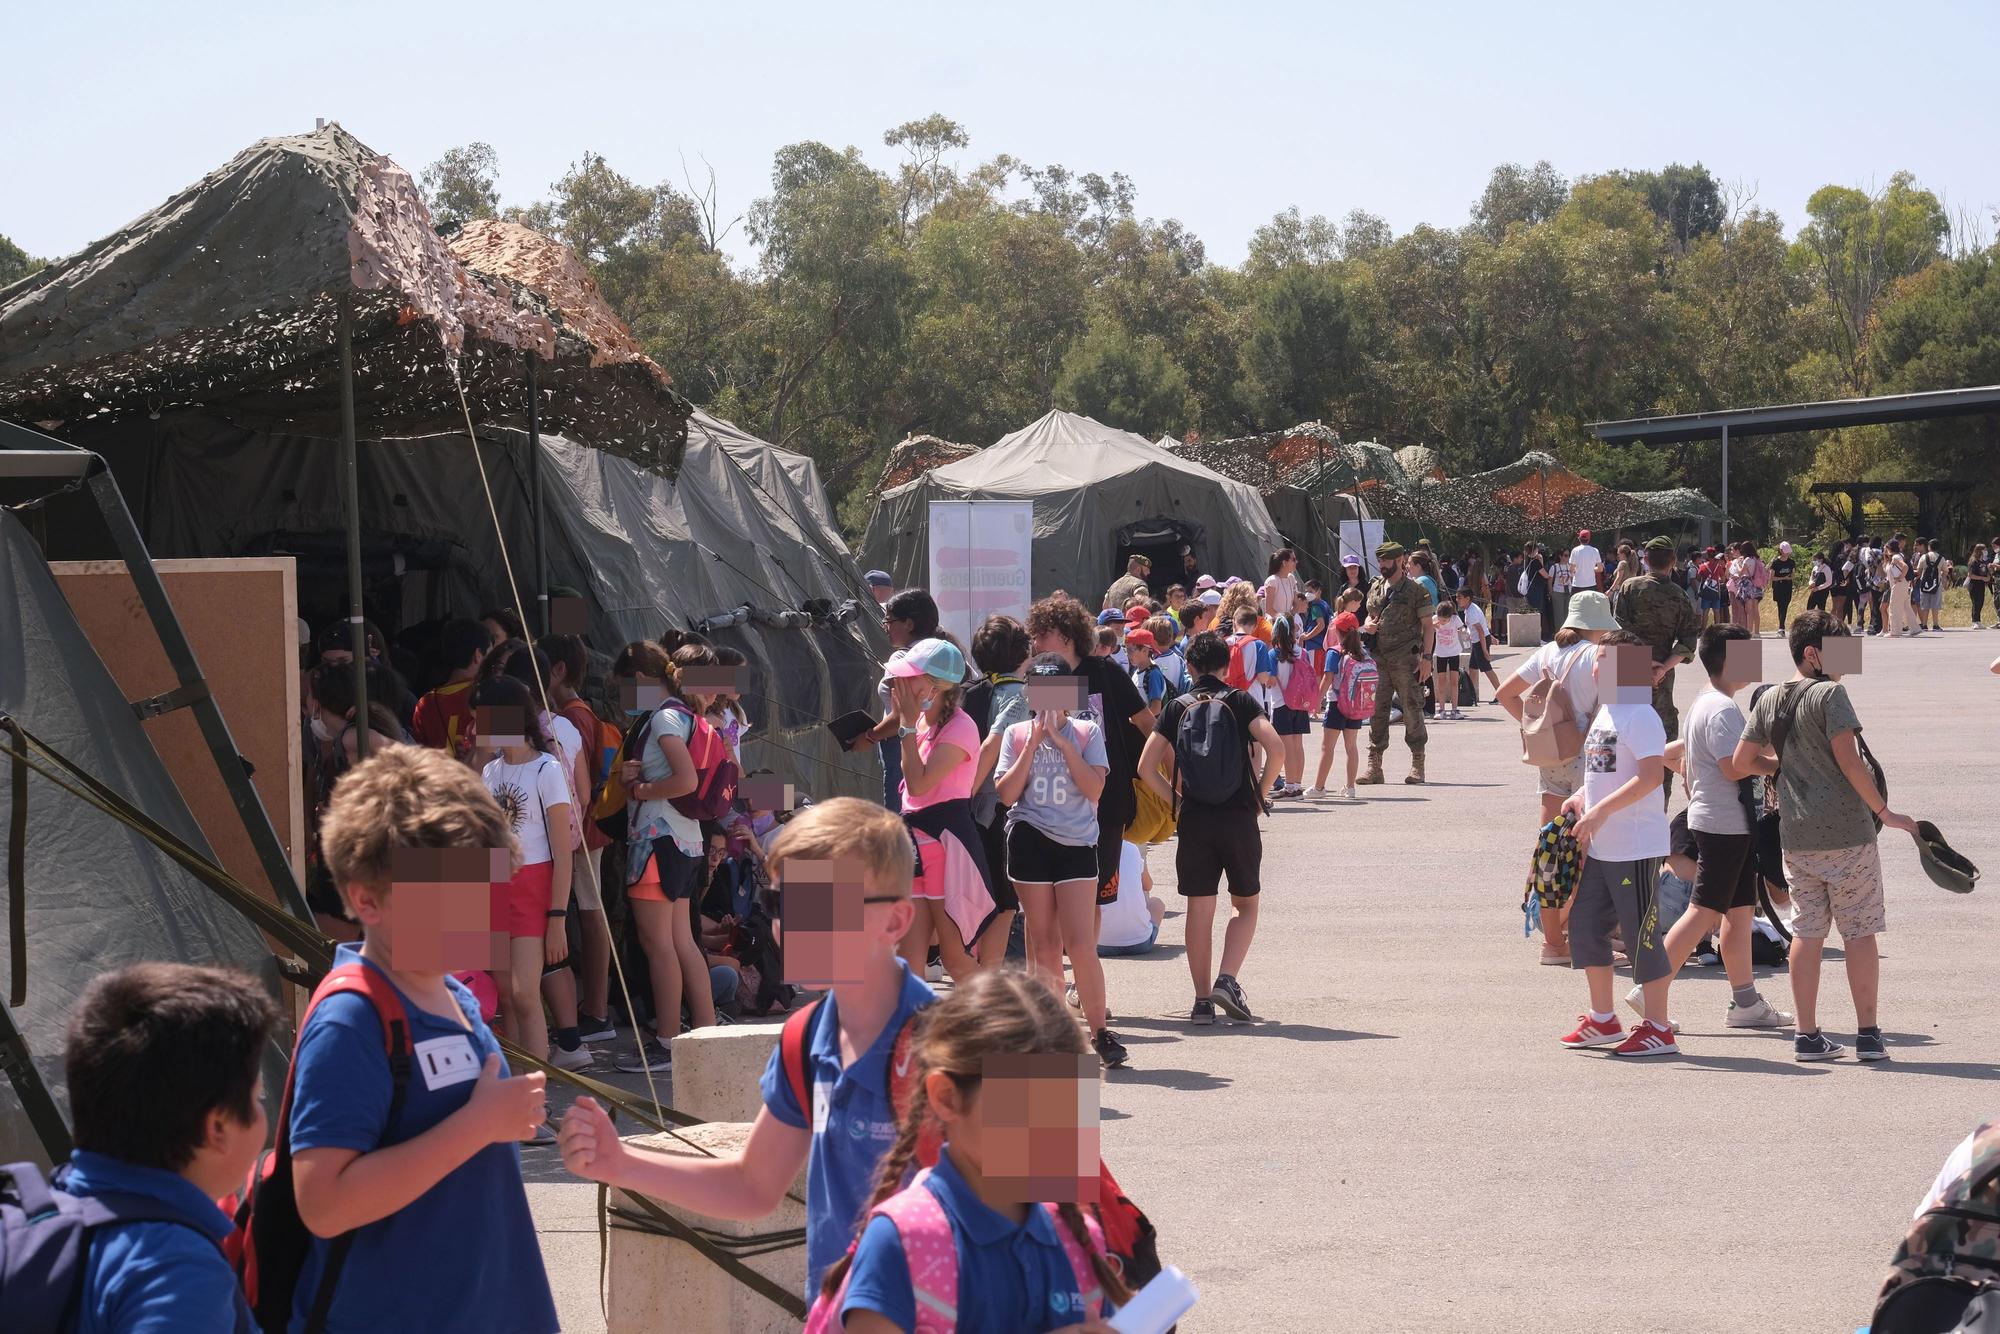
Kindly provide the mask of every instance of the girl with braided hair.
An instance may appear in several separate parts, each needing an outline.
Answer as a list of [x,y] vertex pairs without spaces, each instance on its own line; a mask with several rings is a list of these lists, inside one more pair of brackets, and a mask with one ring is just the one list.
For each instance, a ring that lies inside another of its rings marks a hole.
[[[1102,1315],[1131,1296],[1105,1249],[1098,1227],[1076,1200],[1094,1198],[1097,1176],[1096,1064],[1065,1004],[1036,977],[1015,969],[981,972],[919,1015],[910,1053],[916,1071],[898,1137],[883,1162],[856,1247],[828,1270],[806,1330],[844,1330],[851,1334],[967,1334],[1057,1331],[1061,1334],[1109,1334]],[[926,1142],[942,1136],[936,1165],[904,1183]],[[1049,1097],[1054,1080],[1074,1086]],[[1063,1141],[1051,1161],[1049,1140]]]

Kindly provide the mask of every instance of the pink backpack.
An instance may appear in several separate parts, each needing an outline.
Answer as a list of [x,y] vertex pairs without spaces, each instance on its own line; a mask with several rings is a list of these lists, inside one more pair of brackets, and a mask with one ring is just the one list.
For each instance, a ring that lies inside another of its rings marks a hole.
[[1290,709],[1311,713],[1318,699],[1318,675],[1312,669],[1311,655],[1303,650],[1295,652],[1283,692],[1283,704]]
[[1342,716],[1352,721],[1372,720],[1375,711],[1378,669],[1370,658],[1350,656],[1344,657],[1335,681],[1334,692],[1335,702]]
[[[956,1242],[949,1221],[935,1195],[924,1185],[930,1170],[925,1168],[901,1191],[879,1204],[869,1216],[887,1216],[897,1229],[910,1271],[917,1319],[916,1334],[952,1334],[956,1327],[958,1270]],[[1104,1298],[1092,1261],[1057,1215],[1057,1206],[1046,1204],[1081,1291],[1085,1310],[1075,1313],[1079,1322],[1099,1316]],[[809,1312],[803,1334],[837,1334],[842,1327],[841,1310],[849,1287],[846,1278],[832,1296],[819,1295]],[[1084,1216],[1093,1249],[1104,1253],[1103,1233],[1086,1210]]]

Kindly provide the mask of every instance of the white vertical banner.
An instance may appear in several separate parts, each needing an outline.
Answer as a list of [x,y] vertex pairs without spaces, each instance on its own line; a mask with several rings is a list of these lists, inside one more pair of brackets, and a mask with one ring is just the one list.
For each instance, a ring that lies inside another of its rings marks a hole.
[[1341,520],[1339,527],[1340,555],[1354,554],[1361,560],[1364,570],[1374,568],[1374,552],[1383,540],[1384,521],[1371,519],[1357,520]]
[[1024,621],[1031,601],[1033,501],[939,501],[930,502],[929,531],[929,590],[939,606],[941,626],[969,651],[973,632],[989,615],[1002,614]]

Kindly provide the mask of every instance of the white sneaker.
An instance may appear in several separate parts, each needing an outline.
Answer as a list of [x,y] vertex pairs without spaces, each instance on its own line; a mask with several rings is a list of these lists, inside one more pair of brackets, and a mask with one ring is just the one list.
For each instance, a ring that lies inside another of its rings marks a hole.
[[1316,800],[1324,799],[1328,794],[1328,790],[1320,786],[1314,786],[1306,790],[1306,796],[1311,799]]
[[1760,996],[1756,1003],[1747,1007],[1740,1007],[1732,1001],[1729,1005],[1725,1021],[1727,1027],[1747,1029],[1775,1029],[1795,1026],[1795,1017],[1790,1013],[1779,1010],[1769,1004],[1767,999]]
[[555,1044],[551,1045],[549,1063],[559,1069],[572,1072],[590,1069],[594,1063],[593,1053],[587,1045],[580,1043],[578,1047],[572,1050],[566,1050]]
[[1344,796],[1346,800],[1353,801],[1359,800],[1355,786],[1349,784],[1344,791]]
[[[1643,997],[1643,986],[1635,985],[1624,995],[1624,1003],[1636,1014],[1644,1018]],[[1673,1033],[1678,1034],[1681,1030],[1680,1025],[1676,1022],[1669,1019],[1668,1026]]]

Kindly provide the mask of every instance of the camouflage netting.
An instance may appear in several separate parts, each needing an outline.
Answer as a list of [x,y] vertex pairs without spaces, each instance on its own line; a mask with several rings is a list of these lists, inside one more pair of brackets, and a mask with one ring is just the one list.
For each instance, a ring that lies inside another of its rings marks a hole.
[[1624,493],[1632,500],[1655,511],[1657,516],[1652,522],[1665,523],[1704,519],[1714,522],[1722,522],[1727,516],[1722,508],[1697,489],[1684,487],[1657,491]]
[[1333,428],[1313,421],[1261,435],[1177,446],[1178,455],[1267,492],[1285,485],[1310,493],[1349,492],[1367,497],[1383,489],[1407,489],[1408,481],[1394,453],[1373,442],[1346,443]]
[[908,437],[894,447],[872,492],[877,497],[935,469],[968,457],[977,452],[977,447],[948,441],[926,434]]
[[1423,481],[1385,498],[1377,512],[1448,530],[1519,537],[1564,535],[1581,529],[1606,530],[1665,522],[1680,516],[1656,505],[1604,487],[1566,469],[1550,454],[1533,452],[1502,468],[1461,478]]
[[264,139],[168,202],[80,252],[0,290],[0,416],[54,426],[197,405],[248,428],[328,436],[339,433],[338,305],[347,300],[353,324],[355,415],[363,435],[386,437],[461,429],[460,384],[480,425],[524,425],[528,358],[535,357],[543,425],[672,475],[685,445],[689,405],[629,340],[608,338],[608,311],[572,258],[509,231],[473,230],[459,256],[440,238],[408,173],[334,124],[312,134]]

